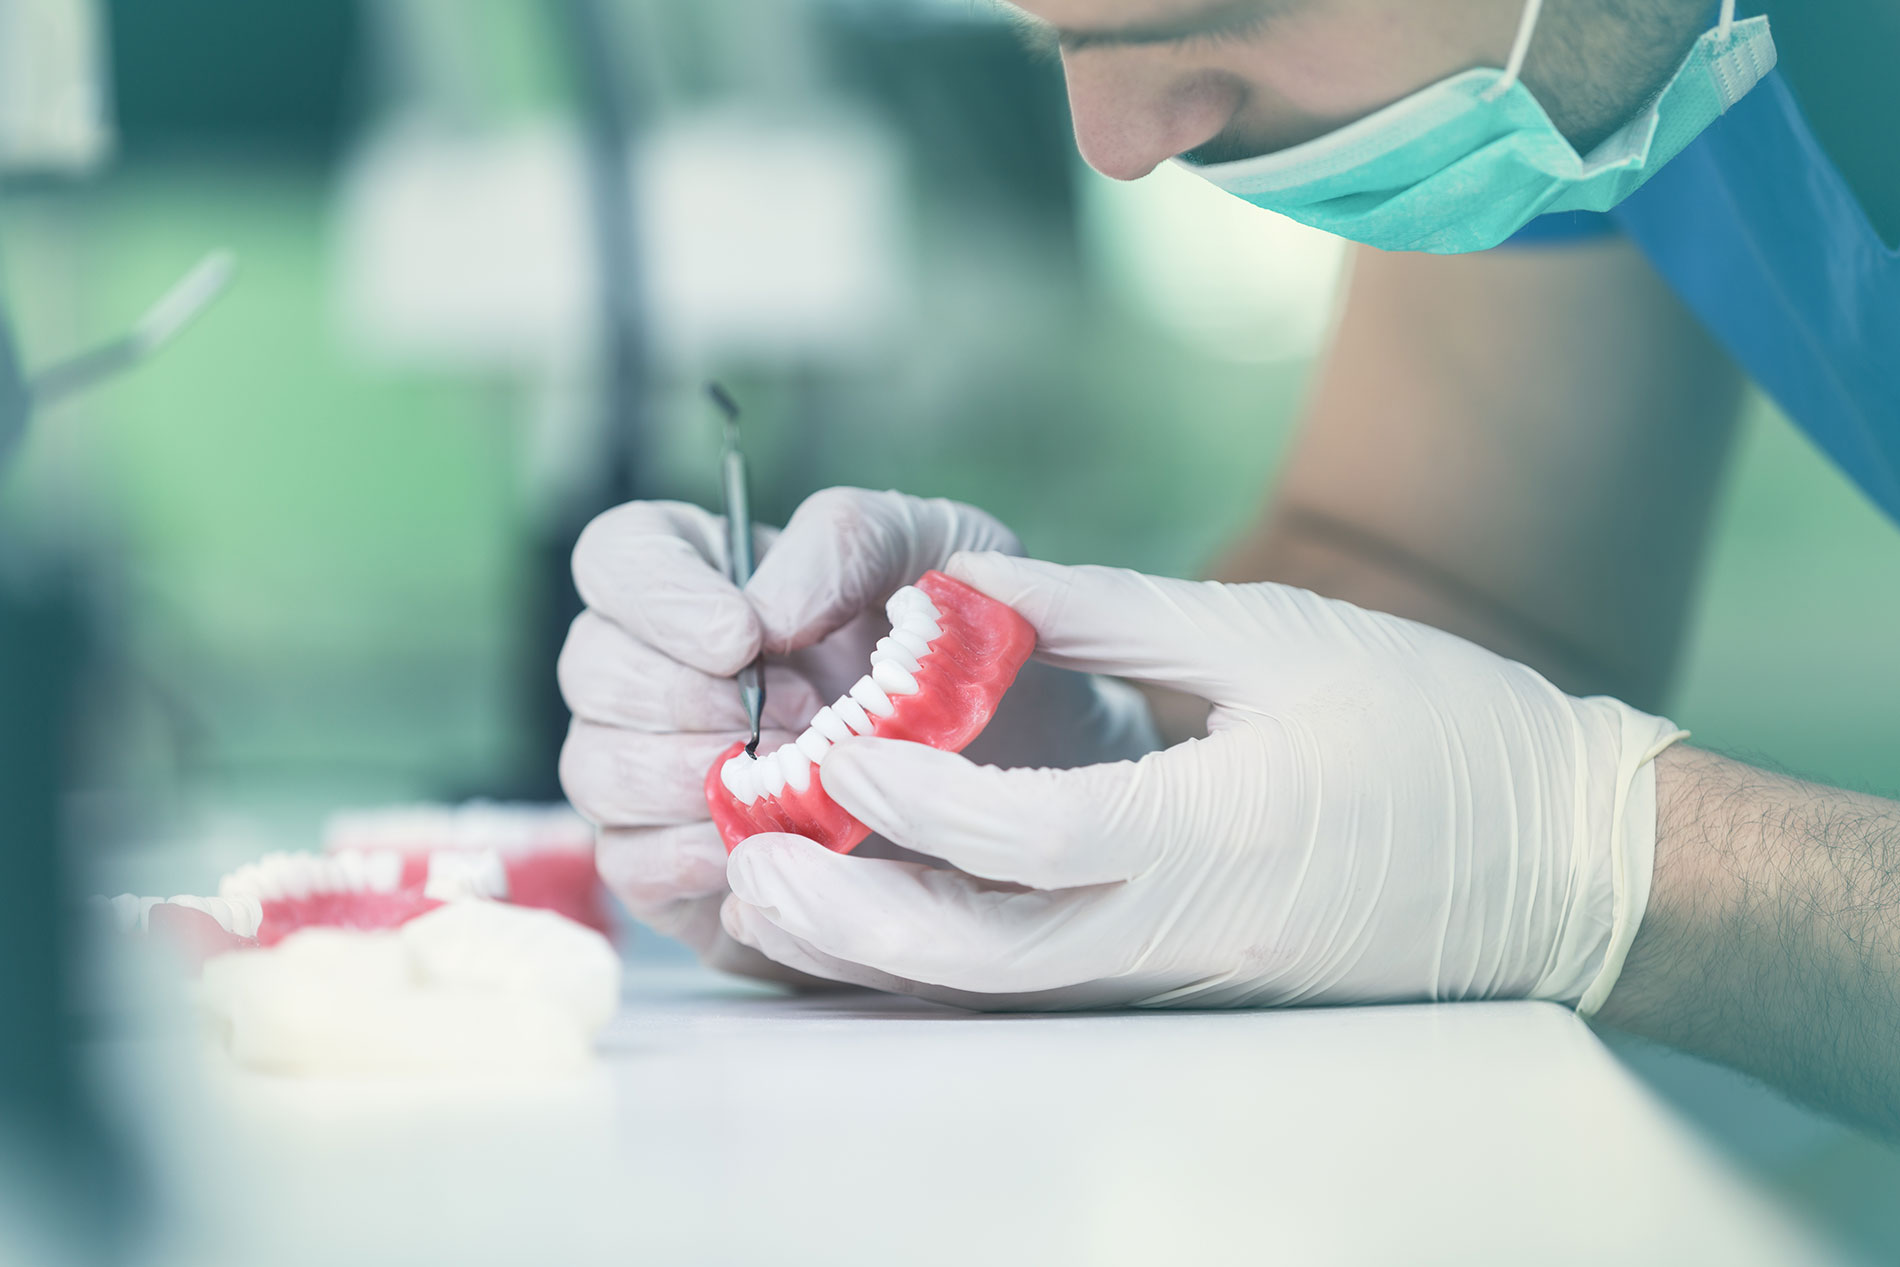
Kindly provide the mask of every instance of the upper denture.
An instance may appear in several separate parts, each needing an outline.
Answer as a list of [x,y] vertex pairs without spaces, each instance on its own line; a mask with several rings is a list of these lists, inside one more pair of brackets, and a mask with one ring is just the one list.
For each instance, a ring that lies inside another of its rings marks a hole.
[[817,711],[806,730],[793,741],[754,759],[737,743],[720,756],[705,780],[708,802],[727,848],[760,831],[788,831],[806,835],[839,852],[849,852],[869,831],[828,798],[815,773],[835,745],[858,735],[907,740],[958,751],[980,732],[1035,644],[1034,630],[1009,607],[941,573],[933,572],[893,593],[885,608],[892,632],[877,642],[867,673],[837,700]]
[[912,585],[897,589],[885,606],[892,633],[879,641],[870,658],[870,672],[858,680],[838,701],[820,710],[796,739],[756,759],[742,753],[724,762],[719,773],[726,789],[743,804],[752,805],[763,796],[780,796],[788,786],[800,793],[809,790],[813,766],[821,766],[832,745],[854,735],[875,735],[877,719],[894,715],[892,696],[916,695],[921,689],[915,676],[930,653],[930,642],[942,636],[941,612],[923,591]]

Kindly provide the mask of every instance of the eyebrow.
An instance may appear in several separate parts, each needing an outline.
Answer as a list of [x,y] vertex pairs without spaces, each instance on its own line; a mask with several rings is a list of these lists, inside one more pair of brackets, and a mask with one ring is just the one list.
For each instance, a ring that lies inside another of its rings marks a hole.
[[1133,24],[1117,27],[1088,29],[1054,28],[1054,35],[1061,48],[1072,52],[1094,47],[1121,47],[1166,44],[1242,30],[1291,7],[1300,0],[1217,0],[1217,2],[1193,12],[1154,22]]

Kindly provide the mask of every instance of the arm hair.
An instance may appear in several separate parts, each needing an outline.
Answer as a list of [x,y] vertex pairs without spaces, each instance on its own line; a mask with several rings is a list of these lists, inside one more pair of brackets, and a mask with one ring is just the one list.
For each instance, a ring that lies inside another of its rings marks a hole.
[[1900,803],[1809,783],[1680,746],[1657,759],[1658,835],[1654,891],[1622,978],[1598,1020],[1721,1062],[1760,1078],[1796,1099],[1900,1141]]

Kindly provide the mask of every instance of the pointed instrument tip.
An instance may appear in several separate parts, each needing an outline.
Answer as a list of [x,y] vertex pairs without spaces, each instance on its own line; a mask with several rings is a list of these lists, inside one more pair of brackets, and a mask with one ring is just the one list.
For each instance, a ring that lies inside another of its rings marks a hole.
[[757,751],[760,741],[760,737],[755,734],[746,745],[745,752],[747,756],[755,760],[757,759]]
[[736,422],[740,413],[738,404],[724,387],[716,382],[709,382],[707,386],[707,394],[724,415],[727,423]]

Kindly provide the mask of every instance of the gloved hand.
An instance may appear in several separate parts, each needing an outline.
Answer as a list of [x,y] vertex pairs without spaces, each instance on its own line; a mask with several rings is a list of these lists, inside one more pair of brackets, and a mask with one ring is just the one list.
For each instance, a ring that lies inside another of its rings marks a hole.
[[1284,586],[1196,583],[976,554],[953,560],[947,571],[1017,610],[1038,629],[1041,660],[1183,690],[1211,701],[1210,735],[1133,761],[1071,770],[994,769],[918,745],[858,738],[835,747],[820,770],[826,792],[877,832],[955,869],[831,854],[794,835],[755,835],[731,855],[724,924],[733,937],[804,973],[976,1007],[1217,1006],[1522,997],[1601,1005],[1647,905],[1655,832],[1653,756],[1681,735],[1671,724],[1605,698],[1569,698],[1533,671],[1449,634]]
[[[574,717],[560,766],[569,801],[598,827],[601,875],[640,921],[691,944],[713,966],[754,975],[788,977],[782,968],[725,938],[717,910],[726,893],[725,854],[704,799],[703,780],[716,755],[745,733],[746,721],[732,677],[764,647],[768,653],[765,747],[795,738],[814,714],[867,672],[889,593],[965,549],[1015,551],[1015,537],[986,513],[952,502],[836,487],[810,497],[781,532],[758,532],[759,565],[743,595],[726,580],[723,520],[691,505],[637,501],[604,513],[584,530],[574,555],[575,582],[587,608],[571,628],[558,664],[559,685]],[[1156,744],[1145,708],[1130,687],[1031,663],[971,752],[986,761],[1070,765],[1139,755]]]

